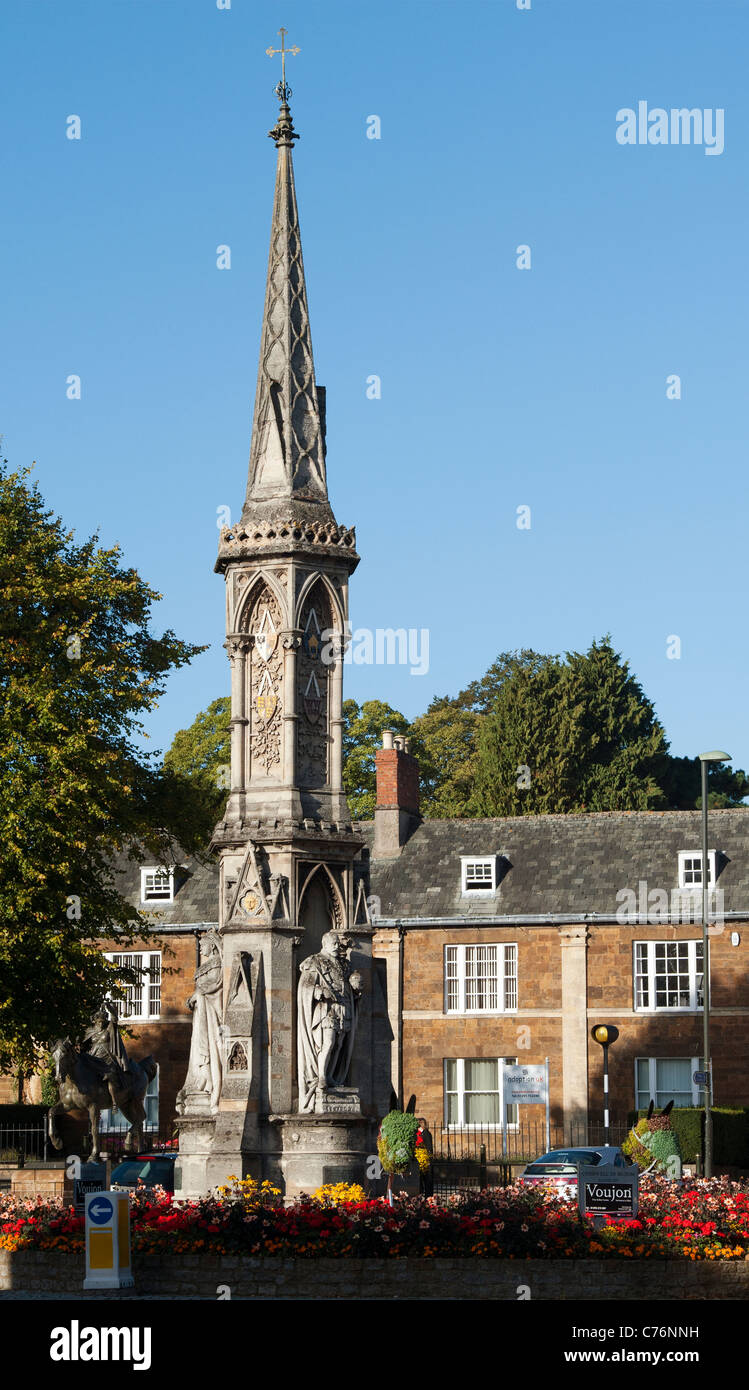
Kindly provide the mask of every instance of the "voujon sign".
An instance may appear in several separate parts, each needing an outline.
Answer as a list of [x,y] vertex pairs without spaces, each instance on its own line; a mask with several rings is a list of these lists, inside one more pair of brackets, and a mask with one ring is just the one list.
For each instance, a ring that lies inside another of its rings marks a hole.
[[581,1215],[593,1216],[596,1227],[602,1225],[605,1217],[622,1218],[635,1217],[638,1211],[639,1193],[639,1169],[623,1169],[610,1164],[595,1165],[579,1164],[578,1169],[578,1204]]
[[86,1275],[83,1289],[108,1289],[130,1287],[134,1285],[131,1267],[129,1193],[106,1191],[85,1194]]

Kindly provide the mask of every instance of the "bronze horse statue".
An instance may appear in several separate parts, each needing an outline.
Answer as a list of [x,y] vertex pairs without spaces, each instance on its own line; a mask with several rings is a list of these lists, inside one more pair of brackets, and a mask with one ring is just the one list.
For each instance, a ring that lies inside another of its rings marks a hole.
[[103,1066],[100,1059],[87,1052],[76,1050],[66,1037],[57,1041],[52,1050],[59,1097],[58,1103],[50,1108],[48,1120],[49,1137],[54,1147],[59,1150],[63,1143],[56,1124],[58,1116],[69,1111],[88,1111],[91,1136],[90,1162],[99,1160],[99,1123],[101,1111],[115,1105],[131,1124],[124,1146],[127,1153],[137,1153],[143,1146],[143,1128],[146,1118],[144,1099],[149,1082],[157,1074],[157,1064],[150,1055],[138,1061],[129,1060],[126,1068],[118,1067],[115,1072]]

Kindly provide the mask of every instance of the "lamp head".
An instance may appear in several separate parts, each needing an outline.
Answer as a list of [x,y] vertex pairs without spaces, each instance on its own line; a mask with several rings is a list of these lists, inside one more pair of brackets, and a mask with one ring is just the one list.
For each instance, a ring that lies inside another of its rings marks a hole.
[[614,1025],[597,1025],[591,1029],[592,1037],[602,1046],[606,1046],[616,1041],[619,1035],[619,1031]]
[[706,763],[717,763],[731,761],[731,755],[725,752],[718,750],[711,750],[698,755],[701,762]]

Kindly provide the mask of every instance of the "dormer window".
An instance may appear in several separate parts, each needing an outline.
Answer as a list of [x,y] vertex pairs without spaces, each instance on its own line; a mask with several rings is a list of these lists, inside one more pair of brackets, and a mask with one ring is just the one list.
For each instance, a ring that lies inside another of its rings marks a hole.
[[[703,886],[702,869],[702,851],[681,851],[679,855],[679,889],[688,891],[695,889],[699,889]],[[714,888],[716,871],[715,860],[715,851],[708,851],[708,887]]]
[[141,868],[141,902],[160,901],[170,903],[174,901],[174,868],[156,867]]
[[463,896],[492,896],[496,892],[497,884],[497,855],[492,855],[480,858],[463,856],[461,860],[461,887]]

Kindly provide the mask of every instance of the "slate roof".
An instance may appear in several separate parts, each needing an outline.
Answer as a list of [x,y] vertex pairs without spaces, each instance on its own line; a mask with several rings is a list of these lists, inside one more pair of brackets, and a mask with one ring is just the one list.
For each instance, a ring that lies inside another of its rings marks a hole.
[[154,861],[146,860],[142,865],[128,860],[123,854],[117,861],[115,872],[115,886],[138,910],[153,915],[160,925],[168,926],[218,922],[219,878],[217,861],[205,863],[187,855],[180,855],[175,873],[174,902],[156,901],[141,904],[141,868],[155,866]]
[[[369,892],[380,900],[377,918],[402,920],[465,917],[480,920],[487,917],[597,914],[614,918],[621,904],[616,894],[626,887],[637,893],[639,880],[646,880],[648,889],[661,888],[669,895],[678,887],[678,851],[699,850],[701,839],[700,812],[603,813],[478,820],[425,820],[415,831],[396,860],[373,859],[374,822],[359,822],[354,829],[366,841],[361,857]],[[119,887],[135,907],[158,914],[158,921],[166,926],[217,922],[218,913],[218,865],[183,855],[173,903],[140,903],[140,865],[118,860]],[[749,912],[749,808],[710,811],[709,848],[717,850],[717,886],[724,891],[724,912]],[[461,895],[461,855],[483,857],[492,854],[501,856],[499,885],[494,896],[466,898]]]
[[[425,820],[406,843],[398,860],[369,860],[370,892],[380,899],[379,917],[397,919],[594,913],[615,916],[623,901],[615,896],[623,887],[638,892],[638,881],[646,879],[649,889],[662,888],[669,894],[678,887],[678,851],[699,849],[701,841],[701,813],[672,811],[539,816],[480,820]],[[717,850],[717,886],[723,890],[725,912],[749,910],[749,808],[710,811],[708,848]],[[495,896],[468,899],[461,895],[461,855],[485,856],[496,853],[506,858],[500,865],[501,879]],[[371,854],[375,823],[366,821],[356,827]]]

